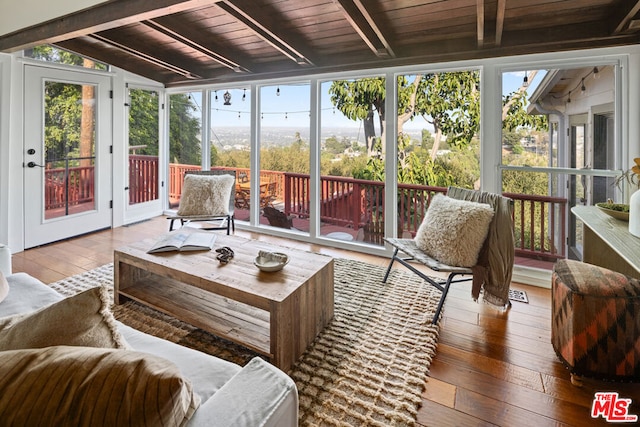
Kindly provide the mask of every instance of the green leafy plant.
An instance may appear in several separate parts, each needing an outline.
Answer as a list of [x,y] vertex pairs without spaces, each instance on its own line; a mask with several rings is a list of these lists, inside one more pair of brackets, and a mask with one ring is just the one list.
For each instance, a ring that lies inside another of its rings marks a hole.
[[623,182],[627,182],[631,185],[640,188],[640,157],[633,159],[635,164],[634,166],[624,172],[615,180],[615,184],[618,188],[622,187]]

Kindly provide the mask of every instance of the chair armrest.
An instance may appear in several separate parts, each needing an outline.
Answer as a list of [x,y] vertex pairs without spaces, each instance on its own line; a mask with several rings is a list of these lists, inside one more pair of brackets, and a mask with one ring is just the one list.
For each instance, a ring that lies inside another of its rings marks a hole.
[[298,395],[296,386],[292,379],[277,368],[257,356],[223,386],[207,401],[203,402],[187,425],[190,427],[201,426],[232,427],[258,426],[271,427],[294,427],[298,425]]

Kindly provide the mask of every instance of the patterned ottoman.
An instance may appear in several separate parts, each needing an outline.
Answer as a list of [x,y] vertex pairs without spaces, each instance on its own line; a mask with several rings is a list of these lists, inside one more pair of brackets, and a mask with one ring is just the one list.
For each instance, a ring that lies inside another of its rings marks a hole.
[[552,345],[558,356],[570,370],[572,383],[580,385],[579,375],[612,380],[640,381],[640,281],[610,270],[581,262],[569,260],[560,260],[555,264],[552,276]]

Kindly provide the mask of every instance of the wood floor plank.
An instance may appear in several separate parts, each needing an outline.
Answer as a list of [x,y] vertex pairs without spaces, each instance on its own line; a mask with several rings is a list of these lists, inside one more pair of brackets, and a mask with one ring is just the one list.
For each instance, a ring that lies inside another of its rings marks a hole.
[[458,410],[452,409],[433,401],[425,400],[417,415],[417,421],[420,425],[432,427],[459,427],[463,426],[468,427],[490,427],[500,425],[491,423],[469,415]]

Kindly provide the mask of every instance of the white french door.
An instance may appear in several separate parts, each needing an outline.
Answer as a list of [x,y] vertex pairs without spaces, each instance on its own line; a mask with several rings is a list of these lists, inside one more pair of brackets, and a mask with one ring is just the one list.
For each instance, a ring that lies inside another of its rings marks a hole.
[[112,180],[111,148],[112,142],[111,117],[111,78],[103,75],[33,66],[25,66],[24,157],[25,249],[112,226],[111,194]]

